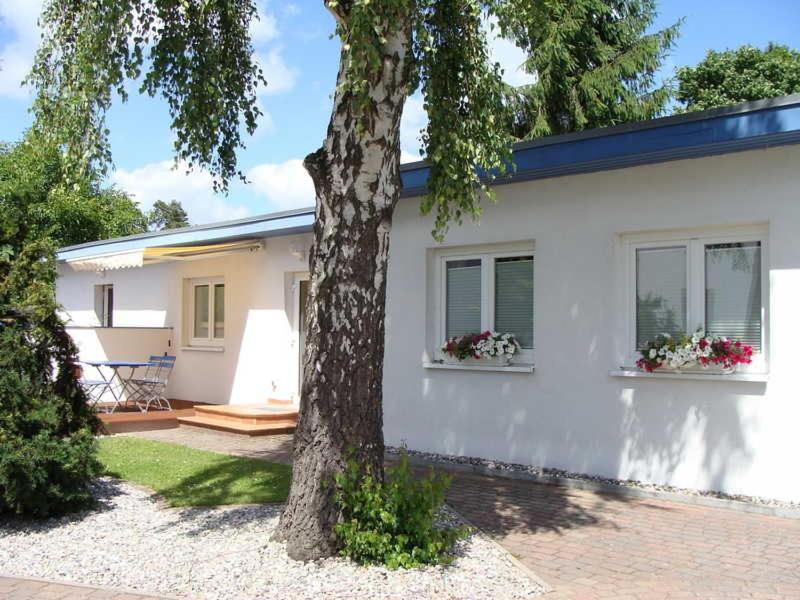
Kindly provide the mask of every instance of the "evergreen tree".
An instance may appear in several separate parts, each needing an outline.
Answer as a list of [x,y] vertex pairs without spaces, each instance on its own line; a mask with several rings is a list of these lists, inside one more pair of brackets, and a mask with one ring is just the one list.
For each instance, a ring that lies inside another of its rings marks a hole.
[[654,118],[663,113],[673,91],[667,84],[656,85],[655,75],[679,34],[680,22],[654,33],[647,33],[656,16],[656,0],[551,0],[529,3],[530,19],[499,20],[500,29],[529,54],[523,68],[536,77],[535,83],[508,90],[507,98],[512,111],[510,127],[516,139],[527,139]]
[[783,45],[769,44],[765,50],[745,45],[737,49],[720,52],[710,50],[702,61],[693,67],[684,67],[677,70],[678,87],[677,100],[684,104],[683,111],[696,111],[737,103],[781,96],[800,92],[800,52]]
[[190,225],[187,213],[179,201],[173,199],[168,203],[162,200],[157,200],[148,214],[148,224],[151,229],[160,230],[182,228]]
[[58,315],[53,289],[56,274],[53,243],[45,238],[38,238],[32,231],[27,206],[30,190],[22,186],[11,189],[4,186],[1,193],[3,219],[0,223],[0,511],[40,517],[67,512],[82,507],[92,501],[88,483],[99,473],[94,435],[99,425],[76,378],[77,351]]

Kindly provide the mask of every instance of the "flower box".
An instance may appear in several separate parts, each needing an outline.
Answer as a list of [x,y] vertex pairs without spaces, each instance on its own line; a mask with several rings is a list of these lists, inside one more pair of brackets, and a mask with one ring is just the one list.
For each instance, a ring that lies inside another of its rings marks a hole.
[[739,341],[720,336],[707,335],[700,329],[692,335],[684,334],[674,337],[666,333],[658,336],[654,340],[646,342],[639,350],[641,358],[637,360],[637,367],[647,372],[695,373],[732,374],[742,364],[751,364],[754,348]]
[[509,366],[512,362],[511,358],[504,356],[487,357],[477,358],[472,357],[466,358],[460,360],[455,357],[444,353],[443,360],[445,364],[453,365],[500,366]]
[[501,366],[509,366],[514,356],[521,348],[513,333],[500,333],[489,331],[485,331],[481,333],[468,334],[452,338],[445,341],[441,348],[444,362],[448,364]]
[[737,371],[736,367],[726,367],[719,365],[711,365],[704,367],[696,363],[694,366],[687,366],[679,368],[659,368],[658,371],[663,373],[684,374],[703,374],[722,375],[735,373]]

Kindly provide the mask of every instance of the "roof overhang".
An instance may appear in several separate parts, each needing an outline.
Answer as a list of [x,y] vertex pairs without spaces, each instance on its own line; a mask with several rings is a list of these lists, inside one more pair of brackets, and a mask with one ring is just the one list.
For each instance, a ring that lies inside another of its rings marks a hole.
[[189,246],[171,247],[154,246],[137,249],[106,253],[81,258],[67,259],[66,263],[75,271],[103,271],[142,267],[149,264],[172,261],[183,261],[217,257],[237,252],[248,251],[257,251],[263,247],[263,243],[259,240],[244,240],[235,242]]
[[312,229],[314,218],[314,208],[307,208],[229,221],[174,230],[151,232],[107,240],[103,240],[62,248],[57,252],[57,259],[61,262],[72,262],[78,259],[87,259],[110,254],[120,254],[158,247],[184,247],[235,242],[273,237],[309,233]]
[[[751,102],[698,112],[681,114],[634,123],[546,137],[516,144],[514,148],[514,170],[492,181],[494,185],[603,171],[684,159],[696,158],[800,143],[800,93],[789,96]],[[426,195],[430,166],[425,161],[401,165],[402,197]]]

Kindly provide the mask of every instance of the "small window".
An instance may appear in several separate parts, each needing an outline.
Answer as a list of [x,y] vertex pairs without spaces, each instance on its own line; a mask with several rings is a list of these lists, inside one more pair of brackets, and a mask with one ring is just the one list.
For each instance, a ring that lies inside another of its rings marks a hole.
[[114,301],[114,289],[112,284],[94,285],[95,293],[95,313],[98,321],[101,327],[113,327]]
[[706,328],[709,333],[736,339],[752,346],[757,351],[761,349],[762,328],[761,317],[762,300],[761,295],[761,242],[750,242],[746,243],[705,244],[705,314]]
[[636,337],[637,347],[663,333],[674,335],[687,330],[687,254],[685,246],[671,247],[641,248],[636,250]]
[[523,348],[533,348],[533,256],[528,256],[495,258],[494,329],[499,332],[509,332],[513,333]]
[[766,309],[762,252],[765,240],[760,234],[750,237],[730,235],[671,239],[663,243],[649,241],[631,242],[632,285],[635,295],[633,307],[630,357],[634,357],[644,343],[663,333],[674,335],[701,329],[710,334],[735,339],[752,346],[759,359],[753,362],[765,368],[764,355],[765,338],[764,323]]
[[447,262],[446,289],[446,338],[450,338],[480,331],[482,322],[481,311],[482,279],[480,259],[470,259],[468,260],[455,260]]
[[523,349],[520,359],[532,361],[532,352],[534,345],[534,259],[530,252],[493,252],[468,256],[443,256],[443,308],[441,338],[447,339],[462,335],[489,330],[505,333],[513,333]]
[[191,322],[192,332],[192,343],[199,344],[207,344],[224,339],[225,317],[225,286],[223,282],[204,280],[193,280],[191,284],[192,296],[191,300],[192,316]]

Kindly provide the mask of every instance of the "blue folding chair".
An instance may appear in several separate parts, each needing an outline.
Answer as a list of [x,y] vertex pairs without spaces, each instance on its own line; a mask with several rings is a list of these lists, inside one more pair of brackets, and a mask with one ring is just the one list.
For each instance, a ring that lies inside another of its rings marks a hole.
[[111,382],[105,378],[99,368],[95,367],[99,373],[100,379],[91,379],[85,377],[85,368],[81,366],[82,374],[79,380],[79,384],[83,389],[89,399],[89,403],[92,407],[96,408],[101,401],[104,394],[110,390]]
[[153,406],[160,410],[172,410],[169,401],[166,396],[166,390],[170,376],[176,360],[175,356],[154,356],[149,357],[148,366],[143,377],[129,380],[128,385],[128,400],[133,401],[142,412],[147,412]]

